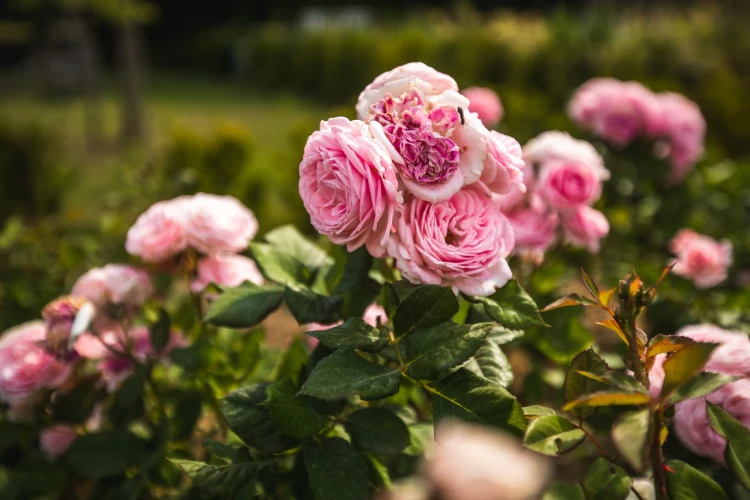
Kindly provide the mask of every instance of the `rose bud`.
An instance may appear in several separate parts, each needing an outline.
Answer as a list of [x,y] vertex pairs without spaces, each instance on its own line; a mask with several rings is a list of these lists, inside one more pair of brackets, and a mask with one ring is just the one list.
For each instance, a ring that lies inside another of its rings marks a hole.
[[73,347],[76,338],[86,331],[95,315],[95,307],[86,298],[73,296],[64,296],[51,302],[43,309],[42,314],[47,332],[45,344],[46,349],[60,358],[67,358],[75,354]]

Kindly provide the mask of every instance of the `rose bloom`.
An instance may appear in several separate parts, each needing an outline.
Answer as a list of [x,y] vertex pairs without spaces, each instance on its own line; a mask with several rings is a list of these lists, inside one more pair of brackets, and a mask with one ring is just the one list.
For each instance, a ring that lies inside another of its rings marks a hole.
[[153,292],[150,277],[146,272],[127,265],[109,264],[100,268],[93,268],[78,278],[72,289],[71,295],[84,297],[99,307],[109,304],[132,306],[141,306]]
[[496,92],[491,89],[482,87],[469,87],[461,93],[469,99],[469,111],[477,114],[479,118],[486,127],[494,127],[499,123],[503,116],[503,107],[500,99]]
[[222,286],[231,287],[235,287],[247,281],[257,285],[262,285],[264,281],[263,277],[253,260],[245,256],[233,254],[216,254],[199,260],[197,268],[197,277],[191,284],[191,290],[197,293],[202,291],[211,283]]
[[540,168],[539,176],[535,187],[536,191],[543,200],[552,207],[559,209],[574,209],[581,205],[588,205],[598,200],[601,195],[601,182],[594,171],[584,163],[553,159],[543,163]]
[[467,186],[447,201],[434,204],[415,198],[408,200],[401,215],[396,223],[396,231],[389,242],[388,251],[405,278],[414,283],[434,284],[447,286],[470,295],[484,296],[491,295],[497,287],[501,287],[512,277],[506,259],[513,249],[514,243],[513,230],[506,218],[479,187]]
[[677,257],[673,270],[675,274],[691,279],[697,288],[709,288],[717,285],[727,278],[727,272],[732,263],[732,244],[727,240],[718,241],[688,229],[680,230],[670,243],[670,249]]
[[76,432],[72,427],[65,425],[58,425],[42,430],[40,434],[40,447],[50,461],[55,461],[69,449],[78,436]]
[[308,140],[304,150],[304,156],[299,168],[300,176],[299,185],[300,195],[316,230],[337,244],[346,245],[349,251],[353,251],[365,244],[372,255],[378,257],[383,255],[396,211],[401,207],[402,198],[392,160],[382,144],[373,139],[367,126],[362,121],[350,121],[341,117],[322,122],[319,131],[314,132]]
[[515,239],[514,254],[527,258],[538,264],[542,263],[545,252],[557,241],[557,228],[559,224],[559,218],[557,214],[551,212],[529,208],[523,208],[510,213],[507,217],[513,228]]
[[137,219],[134,225],[129,229],[125,245],[128,253],[139,257],[146,262],[163,262],[186,249],[187,244],[186,229],[186,213],[184,206],[189,197],[180,197],[173,200],[159,202],[153,205]]
[[400,95],[412,88],[418,89],[423,95],[432,96],[440,94],[446,91],[458,92],[458,86],[454,79],[448,75],[440,72],[420,62],[413,62],[398,67],[380,75],[361,92],[356,105],[357,117],[361,120],[365,120],[369,113],[372,106],[387,95]]
[[38,391],[53,389],[57,388],[67,381],[72,372],[71,366],[60,361],[43,347],[46,337],[46,329],[43,321],[33,321],[19,325],[4,332],[0,337],[0,401],[7,403],[13,408],[23,406],[32,401]]
[[540,165],[550,160],[561,160],[566,162],[583,164],[589,167],[600,182],[610,179],[610,172],[605,168],[603,158],[591,144],[585,141],[575,139],[565,132],[557,131],[546,131],[533,139],[523,146],[523,159],[529,164]]
[[672,166],[671,177],[674,182],[682,181],[693,166],[703,156],[706,127],[705,120],[697,104],[680,94],[668,92],[656,94],[656,99],[662,119],[652,133],[656,136],[665,138],[667,146],[665,152]]
[[225,252],[233,253],[243,251],[248,247],[248,242],[256,235],[258,228],[258,223],[253,213],[238,200],[230,196],[223,196],[199,193],[192,197],[187,205],[186,233],[188,245],[205,254],[211,254]]
[[542,456],[524,448],[518,440],[497,431],[474,425],[450,423],[439,425],[436,431],[436,439],[438,443],[432,456],[423,467],[423,473],[443,500],[524,500],[537,497],[545,486],[550,474],[549,462]]
[[[513,196],[513,193],[519,193],[522,197],[527,189],[527,175],[533,176],[533,169],[527,168],[522,156],[522,150],[519,143],[512,137],[491,130],[487,136],[488,150],[481,176],[479,181],[494,195],[494,199]],[[507,199],[503,204],[508,204]]]
[[598,253],[600,246],[600,240],[608,235],[609,231],[609,224],[604,214],[599,211],[587,206],[580,206],[570,212],[562,213],[562,221],[564,237],[566,242],[578,247],[586,248],[590,253]]

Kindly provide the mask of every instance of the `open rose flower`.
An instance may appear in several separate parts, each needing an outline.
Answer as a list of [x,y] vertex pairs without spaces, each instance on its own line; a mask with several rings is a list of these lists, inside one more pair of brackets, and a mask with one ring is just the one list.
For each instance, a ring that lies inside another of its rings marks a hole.
[[100,268],[93,268],[77,279],[70,293],[75,296],[84,297],[100,308],[109,304],[129,306],[140,306],[149,298],[153,291],[148,273],[127,265],[109,264]]
[[543,260],[545,252],[557,241],[557,228],[559,224],[559,218],[556,213],[543,210],[538,210],[531,208],[525,208],[509,213],[507,217],[513,228],[515,239],[515,246],[514,253],[531,260],[539,265]]
[[[480,179],[481,183],[485,185],[490,192],[496,195],[495,199],[502,199],[504,195],[511,196],[516,192],[523,196],[527,189],[526,176],[533,177],[533,169],[527,168],[522,156],[522,150],[520,144],[511,137],[491,130],[487,135],[488,151]],[[508,204],[507,198],[503,203]]]
[[477,114],[479,118],[485,126],[490,128],[495,126],[499,123],[503,116],[503,107],[500,99],[496,92],[491,89],[482,87],[468,87],[461,93],[469,99],[469,111]]
[[698,288],[709,288],[717,285],[727,278],[727,272],[732,263],[732,244],[727,240],[718,241],[688,229],[682,229],[673,239],[670,244],[670,249],[677,257],[673,270],[675,274],[691,279]]
[[311,222],[318,232],[329,237],[335,244],[346,245],[350,252],[366,244],[370,253],[377,257],[383,255],[396,211],[400,209],[402,199],[394,166],[390,156],[381,143],[373,139],[367,126],[362,121],[350,121],[345,118],[334,118],[321,123],[320,130],[311,135],[305,147],[304,156],[299,168],[300,175],[299,188],[304,205],[311,218]]
[[536,187],[536,191],[545,202],[552,207],[563,210],[574,209],[581,205],[589,205],[599,199],[602,189],[600,180],[594,170],[584,163],[553,159],[545,162],[541,165]]
[[393,69],[380,75],[361,92],[356,105],[357,116],[361,120],[365,120],[370,112],[372,106],[388,95],[395,96],[401,95],[414,88],[419,90],[424,96],[431,96],[438,95],[446,91],[458,92],[458,86],[454,79],[420,62],[412,62]]
[[79,436],[72,427],[65,425],[56,425],[42,430],[40,434],[40,447],[50,461],[55,461],[68,450],[73,443]]
[[210,254],[225,252],[233,253],[242,251],[246,249],[250,240],[254,237],[258,229],[258,223],[253,213],[234,197],[199,193],[192,197],[187,205],[186,233],[188,244],[203,253]]
[[600,246],[600,240],[608,235],[610,227],[607,220],[603,213],[588,206],[580,206],[571,211],[562,214],[562,222],[564,233],[565,241],[575,246],[585,248],[592,253],[598,253]]
[[590,168],[596,178],[600,181],[607,181],[610,177],[610,173],[606,168],[602,157],[590,143],[571,137],[568,133],[559,131],[547,131],[539,135],[523,146],[523,158],[526,162],[538,166],[552,160],[558,160],[568,163],[576,163],[585,165]]
[[45,326],[42,321],[32,321],[14,327],[0,335],[0,401],[7,403],[13,408],[22,406],[32,401],[37,392],[57,388],[67,381],[72,372],[72,367],[68,364],[61,361],[43,347],[47,335]]
[[424,465],[423,472],[430,483],[439,494],[439,498],[446,500],[524,500],[538,497],[548,480],[551,472],[549,463],[546,458],[527,449],[515,438],[483,427],[455,423],[439,424],[436,433],[437,445],[432,456]]
[[229,287],[235,287],[247,281],[258,285],[262,285],[264,281],[263,277],[253,260],[245,256],[233,254],[218,254],[203,258],[198,262],[197,273],[197,277],[191,284],[191,289],[195,292],[201,292],[211,283],[218,285]]
[[137,219],[135,223],[128,231],[126,242],[126,249],[129,254],[138,256],[146,262],[160,263],[185,250],[187,243],[185,203],[190,197],[181,197],[173,200],[159,202],[153,205]]
[[682,181],[693,166],[702,156],[704,151],[704,139],[706,131],[706,123],[698,105],[681,94],[666,92],[655,95],[661,116],[661,120],[651,133],[655,136],[665,138],[666,148],[664,152],[672,165],[671,177],[674,182]]
[[433,204],[415,197],[407,201],[402,215],[396,223],[396,232],[389,243],[389,255],[395,258],[398,267],[405,278],[414,283],[436,284],[447,286],[470,295],[487,296],[506,283],[511,277],[511,271],[505,259],[513,249],[514,241],[512,228],[506,218],[479,187],[467,186],[447,201]]

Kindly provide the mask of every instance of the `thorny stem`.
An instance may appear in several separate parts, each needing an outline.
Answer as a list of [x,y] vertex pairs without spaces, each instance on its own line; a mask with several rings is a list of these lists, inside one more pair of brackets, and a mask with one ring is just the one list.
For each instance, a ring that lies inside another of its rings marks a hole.
[[652,427],[651,459],[653,468],[656,497],[659,500],[666,500],[666,480],[664,472],[664,462],[661,442],[660,438],[663,421],[663,417],[661,409],[656,409],[653,416]]
[[579,428],[591,441],[598,449],[604,458],[605,458],[609,461],[614,463],[614,461],[598,442],[594,436],[587,430],[584,427],[580,420],[578,424],[573,423],[573,425]]

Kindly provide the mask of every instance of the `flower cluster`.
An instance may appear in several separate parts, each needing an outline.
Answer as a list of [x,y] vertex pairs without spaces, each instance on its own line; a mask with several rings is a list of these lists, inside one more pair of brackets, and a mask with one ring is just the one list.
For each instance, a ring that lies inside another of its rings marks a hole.
[[257,234],[258,224],[253,213],[234,197],[200,193],[193,196],[182,196],[171,200],[156,203],[140,216],[128,232],[125,249],[132,255],[138,256],[146,263],[164,263],[190,249],[205,255],[198,263],[198,276],[191,286],[194,291],[201,291],[210,283],[235,287],[246,280],[258,284],[262,283],[262,277],[253,260],[236,254],[247,249],[249,241]]
[[670,241],[670,251],[678,257],[674,262],[673,273],[691,279],[697,288],[709,288],[717,285],[727,278],[727,272],[732,263],[732,244],[727,240],[718,241],[688,229],[683,229]]
[[[709,422],[706,410],[706,401],[720,406],[750,429],[750,338],[743,332],[726,330],[710,324],[687,326],[676,333],[698,342],[710,342],[719,344],[704,368],[707,371],[745,377],[734,382],[727,384],[705,397],[687,400],[677,404],[674,420],[674,432],[684,445],[695,453],[712,459],[723,464],[726,445],[726,439],[715,432]],[[658,397],[662,387],[665,375],[663,366],[666,360],[666,355],[661,353],[657,358],[649,374],[651,397]]]
[[421,63],[410,63],[378,76],[360,95],[356,107],[358,119],[334,118],[324,122],[308,139],[300,167],[300,194],[314,227],[321,233],[352,251],[364,245],[374,257],[390,256],[406,278],[415,283],[441,284],[473,295],[488,295],[508,281],[511,275],[506,259],[513,249],[514,239],[509,222],[499,209],[495,199],[516,189],[524,191],[520,148],[515,140],[486,128],[452,78]]
[[541,134],[527,143],[523,148],[525,190],[514,188],[509,194],[499,197],[501,209],[506,214],[514,229],[516,244],[516,253],[537,263],[541,262],[546,251],[559,240],[560,227],[565,242],[578,247],[583,247],[594,253],[598,252],[601,239],[609,233],[609,225],[603,214],[590,206],[601,197],[602,182],[609,178],[609,172],[604,166],[603,160],[591,144],[573,138],[565,132],[549,131]]
[[668,158],[672,166],[671,177],[673,181],[681,181],[703,154],[706,123],[697,105],[683,95],[669,92],[655,94],[638,82],[625,82],[610,78],[593,78],[577,89],[569,105],[569,114],[579,125],[617,147],[624,147],[639,136],[658,141],[656,150],[660,155]]

